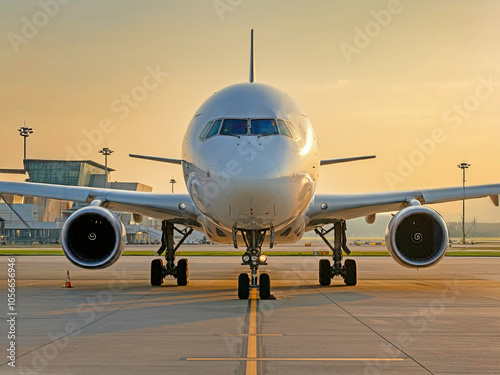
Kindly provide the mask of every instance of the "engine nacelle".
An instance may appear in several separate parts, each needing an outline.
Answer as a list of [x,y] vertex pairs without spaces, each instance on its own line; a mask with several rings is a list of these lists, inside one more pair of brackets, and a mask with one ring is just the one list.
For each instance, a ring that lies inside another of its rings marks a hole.
[[126,232],[123,224],[113,212],[105,208],[96,206],[88,206],[77,211],[68,218],[62,229],[62,247],[65,254],[70,261],[77,266],[84,268],[96,269],[109,267],[116,262],[122,254],[126,243]]
[[386,246],[391,256],[401,265],[412,268],[422,268],[431,266],[439,262],[445,254],[448,243],[448,231],[445,223],[442,217],[435,211],[429,208],[422,206],[410,206],[399,211],[391,220],[388,225],[386,232]]

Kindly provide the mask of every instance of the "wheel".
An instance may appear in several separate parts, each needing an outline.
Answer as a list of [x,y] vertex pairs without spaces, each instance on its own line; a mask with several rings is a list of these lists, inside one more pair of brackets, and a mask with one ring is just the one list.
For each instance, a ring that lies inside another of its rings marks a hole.
[[176,271],[177,269],[177,284],[180,286],[186,286],[189,282],[189,261],[186,259],[180,259],[177,264]]
[[327,286],[331,285],[331,265],[329,260],[327,259],[321,259],[319,263],[319,281],[320,285]]
[[250,279],[247,273],[242,273],[239,275],[238,282],[238,298],[241,299],[248,299],[250,294]]
[[349,286],[355,286],[357,282],[357,269],[355,260],[349,259],[348,258],[345,262],[344,267],[345,270],[344,279],[345,284]]
[[164,279],[163,274],[164,263],[162,259],[154,259],[151,263],[151,273],[150,278],[152,287],[153,286],[161,286],[163,282]]
[[268,274],[266,273],[261,273],[259,279],[259,293],[260,299],[269,299],[271,295],[270,286],[270,278]]

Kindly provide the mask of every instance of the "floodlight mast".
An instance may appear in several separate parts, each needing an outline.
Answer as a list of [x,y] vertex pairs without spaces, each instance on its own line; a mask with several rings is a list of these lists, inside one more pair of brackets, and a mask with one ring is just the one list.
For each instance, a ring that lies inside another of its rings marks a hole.
[[18,129],[18,130],[20,134],[18,134],[24,138],[24,156],[23,161],[25,161],[27,157],[27,139],[31,133],[32,135],[33,133],[33,128],[28,127],[26,126],[26,122],[24,122],[24,125]]
[[466,173],[466,169],[467,169],[472,165],[465,162],[464,162],[456,166],[461,169],[462,169],[463,175],[463,204],[462,225],[462,241],[464,245],[466,240],[465,223],[465,193]]
[[98,151],[105,156],[105,187],[108,188],[108,156],[114,152],[114,151],[110,149],[107,147],[106,147]]

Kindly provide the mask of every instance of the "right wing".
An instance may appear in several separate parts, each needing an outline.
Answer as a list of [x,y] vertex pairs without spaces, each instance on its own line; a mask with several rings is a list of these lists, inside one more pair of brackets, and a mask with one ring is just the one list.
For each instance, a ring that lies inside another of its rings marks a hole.
[[157,194],[142,192],[74,186],[69,186],[34,183],[0,182],[0,194],[13,194],[23,196],[30,196],[61,200],[89,203],[95,200],[100,201],[102,206],[110,209],[138,214],[163,220],[167,220],[184,225],[194,227],[200,227],[201,224],[198,218],[201,214],[188,194]]
[[322,160],[320,161],[320,165],[326,165],[342,163],[356,161],[370,159],[372,159],[376,157],[375,155],[372,155],[368,156],[350,157],[346,158],[332,159]]
[[469,186],[464,191],[463,187],[458,187],[404,191],[359,194],[353,195],[315,195],[313,201],[309,207],[307,214],[309,221],[307,227],[307,231],[319,226],[332,223],[337,220],[346,220],[364,216],[368,216],[383,212],[398,211],[408,206],[412,200],[418,201],[423,205],[450,202],[464,199],[472,199],[484,197],[489,197],[495,206],[499,206],[500,184]]

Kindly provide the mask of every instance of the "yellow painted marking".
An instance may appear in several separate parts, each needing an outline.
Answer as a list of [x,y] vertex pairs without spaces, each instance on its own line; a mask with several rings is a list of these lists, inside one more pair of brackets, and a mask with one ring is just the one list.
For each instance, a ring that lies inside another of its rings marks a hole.
[[248,363],[259,361],[351,361],[355,362],[372,361],[391,361],[395,362],[400,361],[404,361],[404,358],[279,358],[281,357],[273,358],[255,358],[257,357],[247,358],[236,357],[234,358],[186,358],[187,361],[247,361],[247,372],[248,370]]
[[246,375],[257,375],[257,363],[255,359],[257,356],[257,297],[257,288],[252,288],[250,295],[250,307],[249,324],[248,335],[247,352],[247,356]]
[[218,336],[284,336],[284,334],[252,334],[254,335],[246,334],[218,334]]

